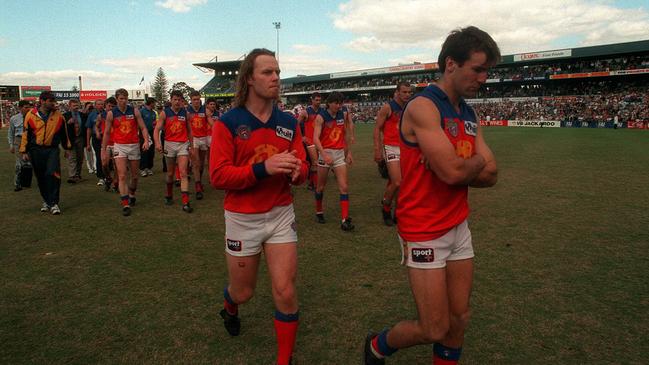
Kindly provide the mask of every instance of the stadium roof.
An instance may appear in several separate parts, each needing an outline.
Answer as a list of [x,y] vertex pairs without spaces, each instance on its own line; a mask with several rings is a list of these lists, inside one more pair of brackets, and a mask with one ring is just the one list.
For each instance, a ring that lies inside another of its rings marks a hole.
[[213,70],[216,72],[231,71],[237,71],[243,61],[241,60],[235,60],[233,61],[210,62],[204,63],[194,63],[193,65],[200,68],[205,68]]
[[[574,58],[574,59],[591,57],[606,56],[610,56],[633,53],[642,53],[649,52],[649,40],[638,41],[604,45],[541,51],[507,55],[504,55],[499,65],[523,64],[530,64],[555,60]],[[340,78],[349,78],[382,75],[393,73],[407,73],[437,69],[437,62],[431,63],[417,63],[413,64],[342,72],[304,76],[299,76],[282,79],[282,83],[288,84],[314,82]]]

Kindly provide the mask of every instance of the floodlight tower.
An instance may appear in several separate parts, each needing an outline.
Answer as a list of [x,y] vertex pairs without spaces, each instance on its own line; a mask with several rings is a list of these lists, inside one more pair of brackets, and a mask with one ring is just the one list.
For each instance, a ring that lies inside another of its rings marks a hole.
[[275,25],[276,33],[276,57],[279,63],[279,31],[281,27],[281,22],[273,22],[274,27]]

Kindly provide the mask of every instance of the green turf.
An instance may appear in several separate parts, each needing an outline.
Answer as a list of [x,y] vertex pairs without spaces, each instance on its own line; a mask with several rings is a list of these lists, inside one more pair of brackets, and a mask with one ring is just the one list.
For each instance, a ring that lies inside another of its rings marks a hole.
[[[141,179],[138,201],[131,217],[121,217],[117,194],[100,191],[92,178],[75,185],[62,184],[61,217],[39,213],[40,198],[36,187],[17,193],[12,192],[13,156],[5,152],[0,157],[1,240],[0,248],[0,364],[39,363],[150,363],[271,364],[275,350],[269,280],[262,264],[256,297],[242,308],[242,335],[233,339],[226,334],[218,317],[226,275],[223,250],[222,193],[210,189],[191,215],[181,212],[177,189],[175,206],[163,205],[163,181],[158,157],[154,176]],[[463,364],[645,364],[649,353],[646,337],[649,326],[649,228],[649,132],[633,130],[493,128],[484,131],[497,157],[501,174],[496,188],[471,191],[471,224],[477,256],[472,321],[467,333]],[[341,232],[337,220],[339,212],[335,182],[332,178],[325,193],[326,226],[314,224],[312,195],[303,187],[296,188],[296,207],[300,239],[298,287],[301,317],[296,356],[297,364],[360,364],[362,342],[368,329],[378,330],[415,314],[394,229],[382,226],[379,203],[384,183],[371,159],[371,126],[359,125],[354,165],[350,172],[350,207],[357,228],[354,233]],[[388,364],[430,364],[431,347],[421,346],[398,352]],[[0,138],[6,141],[6,128]]]

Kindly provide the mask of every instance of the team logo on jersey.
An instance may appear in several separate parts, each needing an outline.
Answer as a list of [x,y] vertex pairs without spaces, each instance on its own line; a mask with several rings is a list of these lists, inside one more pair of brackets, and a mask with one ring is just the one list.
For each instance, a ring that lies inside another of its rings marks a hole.
[[446,119],[445,117],[445,128],[448,132],[448,133],[454,137],[457,137],[458,135],[458,126],[456,121],[450,119]]
[[127,135],[131,133],[132,131],[132,127],[131,123],[125,123],[123,122],[119,124],[119,130],[121,134]]
[[471,142],[464,140],[459,140],[455,146],[456,150],[456,155],[465,159],[470,159],[473,154],[473,146]]
[[195,129],[199,129],[203,127],[203,119],[197,118],[196,118],[192,120],[192,127]]
[[294,135],[294,131],[290,129],[279,126],[277,126],[276,129],[276,135],[281,138],[291,141],[292,141]]
[[262,162],[266,160],[279,152],[278,148],[273,145],[269,144],[260,144],[254,148],[255,154],[250,158],[248,162],[250,165]]
[[236,132],[238,137],[243,140],[248,140],[250,137],[250,132],[251,134],[250,127],[246,125],[241,125],[237,128]]
[[170,124],[170,125],[169,129],[172,134],[180,133],[183,129],[183,125],[180,123],[179,118],[175,120],[173,120]]
[[337,119],[336,122],[337,125],[344,125],[344,118],[342,119]]
[[477,123],[470,121],[465,120],[464,123],[465,134],[467,135],[476,136],[477,134]]
[[335,142],[339,141],[342,135],[342,131],[339,129],[332,129],[329,135],[329,139],[333,142]]
[[125,119],[130,120],[135,119],[134,115],[130,114],[129,115],[125,115]]
[[414,262],[423,263],[427,263],[434,262],[434,250],[431,248],[413,248],[411,249],[411,253],[412,261]]
[[242,250],[242,241],[236,240],[226,239],[227,248],[232,251],[239,252]]

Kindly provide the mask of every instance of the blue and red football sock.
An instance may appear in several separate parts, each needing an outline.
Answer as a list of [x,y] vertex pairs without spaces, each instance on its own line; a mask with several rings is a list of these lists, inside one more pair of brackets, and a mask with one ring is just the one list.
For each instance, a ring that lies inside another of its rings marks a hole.
[[277,365],[288,365],[292,355],[295,343],[299,320],[299,312],[292,314],[286,314],[275,310],[274,326],[276,334],[278,347],[277,354]]
[[349,198],[348,194],[340,194],[340,198],[341,216],[343,221],[347,219],[349,216]]
[[398,349],[390,347],[387,343],[387,334],[389,330],[385,329],[371,340],[371,349],[373,353],[377,358],[382,359],[395,353]]
[[453,348],[445,346],[440,343],[434,343],[433,348],[433,365],[456,365],[460,359],[461,353],[462,348]]
[[236,316],[238,313],[238,304],[235,303],[232,299],[229,293],[227,286],[224,289],[224,309],[231,315]]

